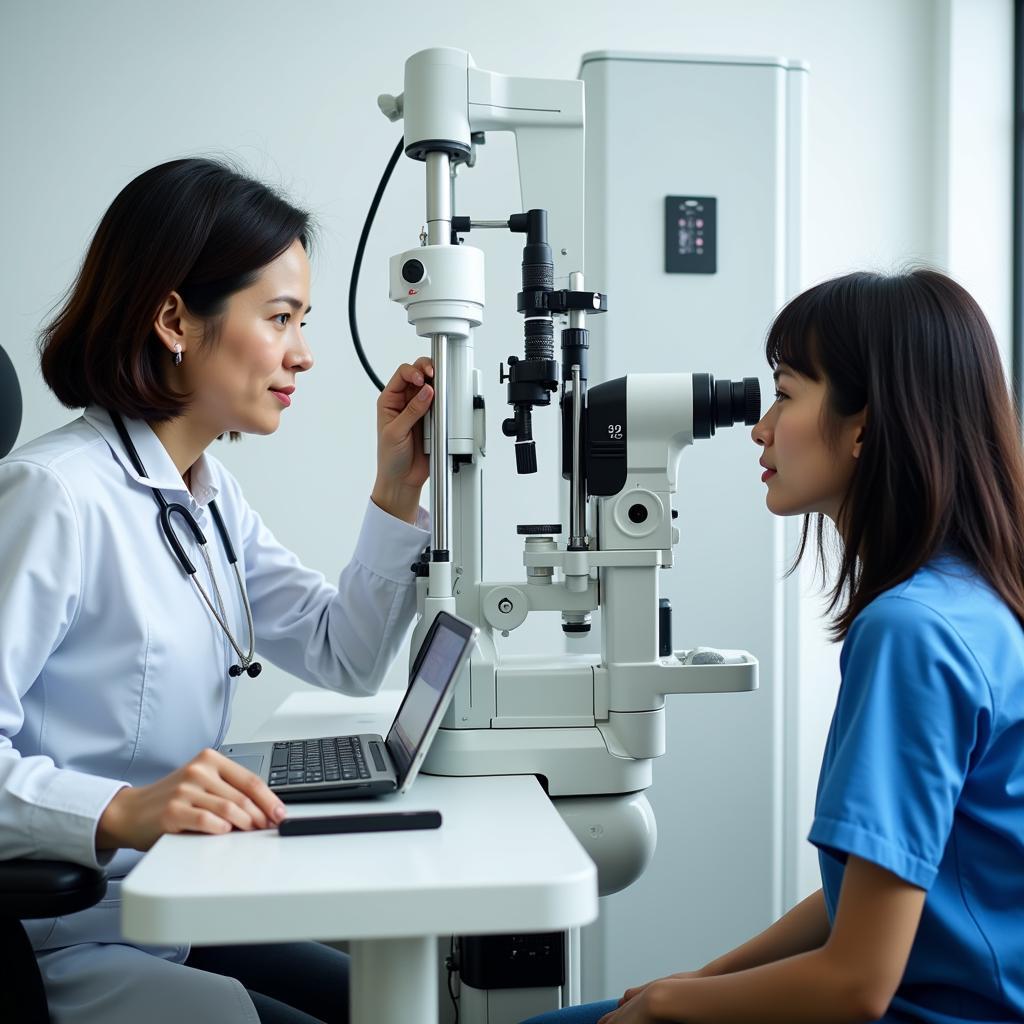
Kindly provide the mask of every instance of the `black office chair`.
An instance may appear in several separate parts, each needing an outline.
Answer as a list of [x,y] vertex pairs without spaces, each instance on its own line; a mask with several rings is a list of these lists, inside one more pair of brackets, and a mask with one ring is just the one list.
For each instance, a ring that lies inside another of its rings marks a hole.
[[[107,879],[102,871],[62,861],[18,859],[0,862],[0,957],[4,980],[2,998],[5,1010],[11,1009],[13,1015],[4,1018],[23,1024],[49,1024],[50,1020],[41,978],[33,950],[21,922],[25,919],[57,917],[77,912],[96,904],[106,893]],[[21,426],[22,408],[21,394],[13,364],[0,345],[0,459],[12,449]]]

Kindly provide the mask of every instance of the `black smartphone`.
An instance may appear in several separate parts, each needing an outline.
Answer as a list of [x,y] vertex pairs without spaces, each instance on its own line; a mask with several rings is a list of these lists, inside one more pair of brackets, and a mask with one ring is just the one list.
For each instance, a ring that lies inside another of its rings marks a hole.
[[424,829],[433,829],[441,827],[442,819],[439,810],[423,811],[401,811],[331,816],[287,818],[278,824],[278,831],[281,836],[291,836]]

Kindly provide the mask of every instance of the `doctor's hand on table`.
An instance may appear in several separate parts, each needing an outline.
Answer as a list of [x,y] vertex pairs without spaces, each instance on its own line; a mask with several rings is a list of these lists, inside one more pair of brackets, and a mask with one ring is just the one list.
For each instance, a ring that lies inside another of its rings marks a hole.
[[422,430],[418,426],[429,409],[433,398],[433,365],[428,357],[422,356],[413,364],[401,364],[377,400],[377,475],[371,497],[376,505],[393,516],[411,523],[416,522],[422,488],[429,477],[429,457],[424,451]]
[[96,836],[97,851],[128,848],[146,851],[164,834],[187,832],[222,834],[236,828],[241,830],[262,829],[274,826],[286,816],[284,806],[259,777],[213,749],[205,749],[182,768],[147,786],[127,787],[117,793],[100,816]]

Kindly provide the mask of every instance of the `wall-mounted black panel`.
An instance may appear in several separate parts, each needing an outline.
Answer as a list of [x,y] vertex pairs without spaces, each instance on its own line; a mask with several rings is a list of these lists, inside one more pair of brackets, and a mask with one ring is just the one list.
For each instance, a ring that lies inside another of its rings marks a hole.
[[717,272],[717,200],[713,197],[679,196],[665,196],[665,273],[695,273],[712,274]]

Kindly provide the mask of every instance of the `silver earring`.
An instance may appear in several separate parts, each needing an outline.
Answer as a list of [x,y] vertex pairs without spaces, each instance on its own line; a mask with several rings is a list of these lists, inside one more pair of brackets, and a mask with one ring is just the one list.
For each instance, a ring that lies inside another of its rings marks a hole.
[[174,347],[174,365],[178,367],[181,363],[183,358],[180,344],[176,343]]

